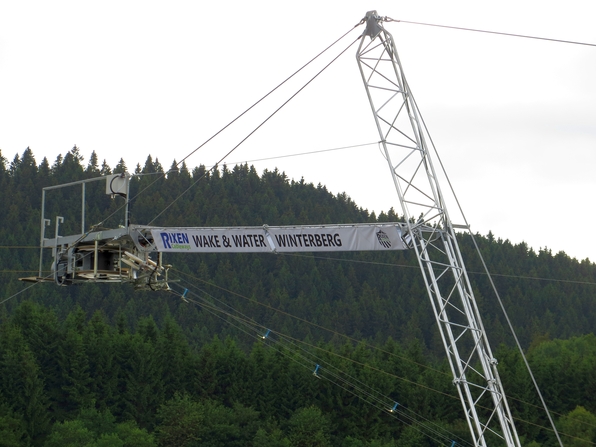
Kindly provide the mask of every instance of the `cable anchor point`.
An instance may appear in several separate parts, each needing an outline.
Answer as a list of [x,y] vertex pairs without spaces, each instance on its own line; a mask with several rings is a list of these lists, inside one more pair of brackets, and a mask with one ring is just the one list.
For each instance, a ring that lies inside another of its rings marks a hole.
[[320,370],[320,365],[318,364],[316,364],[316,366],[313,372],[313,376],[314,376],[319,379],[321,378],[318,374],[319,368]]
[[184,302],[189,303],[189,302],[186,298],[187,292],[188,294],[188,289],[185,289],[182,295],[181,294],[181,298]]

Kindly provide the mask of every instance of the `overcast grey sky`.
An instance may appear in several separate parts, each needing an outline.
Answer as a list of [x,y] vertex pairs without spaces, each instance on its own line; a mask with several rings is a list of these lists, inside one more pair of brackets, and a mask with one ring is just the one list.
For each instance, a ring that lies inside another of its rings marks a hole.
[[[10,160],[30,145],[39,163],[45,155],[51,163],[77,144],[87,162],[92,150],[113,167],[122,156],[131,171],[150,154],[168,168],[174,159],[181,160],[225,124],[354,25],[371,9],[395,19],[596,43],[596,33],[590,1],[467,1],[369,2],[342,0],[288,2],[110,1],[99,2],[63,1],[0,2],[0,151]],[[485,235],[490,229],[499,238],[564,252],[574,257],[596,259],[596,250],[591,225],[596,219],[593,196],[596,189],[596,48],[393,22],[385,25],[394,37],[410,85],[472,229]],[[378,138],[355,60],[354,46],[227,159],[228,163],[377,142]],[[399,207],[385,163],[375,145],[253,163],[259,171],[277,166],[292,178],[326,185],[333,193],[344,191],[365,209],[380,211]],[[189,166],[214,163],[311,77],[313,70],[258,108],[254,114],[187,160]],[[459,224],[459,216],[450,208],[452,219]],[[361,27],[348,38],[352,40],[363,31]],[[333,54],[347,46],[347,39]]]

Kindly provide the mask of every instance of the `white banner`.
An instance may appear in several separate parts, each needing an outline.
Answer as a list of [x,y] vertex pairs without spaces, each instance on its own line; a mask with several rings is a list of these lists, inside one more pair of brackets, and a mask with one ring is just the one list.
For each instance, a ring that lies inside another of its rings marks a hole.
[[401,223],[390,224],[331,225],[311,226],[275,227],[207,228],[152,228],[151,232],[157,251],[166,252],[236,253],[241,252],[306,252],[402,250],[407,248],[401,238]]

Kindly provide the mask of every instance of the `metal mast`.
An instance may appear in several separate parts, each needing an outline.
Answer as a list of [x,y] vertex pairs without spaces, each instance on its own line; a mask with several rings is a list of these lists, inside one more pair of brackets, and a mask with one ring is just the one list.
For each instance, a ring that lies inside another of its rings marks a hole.
[[378,130],[384,154],[387,160],[407,225],[406,240],[415,251],[452,371],[454,384],[460,397],[475,446],[487,446],[489,442],[494,445],[521,446],[497,370],[497,361],[492,354],[458,245],[453,225],[448,214],[426,142],[428,138],[406,80],[395,47],[392,35],[384,29],[383,22],[389,20],[370,10],[364,19],[366,26],[357,53],[357,60]]

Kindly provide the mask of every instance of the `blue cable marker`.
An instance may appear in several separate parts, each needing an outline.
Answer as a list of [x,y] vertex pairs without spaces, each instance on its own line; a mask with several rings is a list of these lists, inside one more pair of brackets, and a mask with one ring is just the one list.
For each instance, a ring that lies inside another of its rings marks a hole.
[[267,329],[266,333],[260,337],[264,340],[267,338],[268,338],[268,337],[270,333],[270,329]]
[[313,370],[313,375],[318,378],[320,378],[320,377],[317,373],[320,368],[320,365],[318,364],[317,363],[314,372]]
[[454,447],[456,445],[456,441],[452,441],[451,447]]
[[188,303],[188,300],[186,298],[187,292],[188,294],[188,289],[185,289],[181,297],[182,300]]
[[395,412],[398,406],[399,406],[398,402],[394,402],[394,406],[390,409],[389,410],[390,414],[391,413]]

